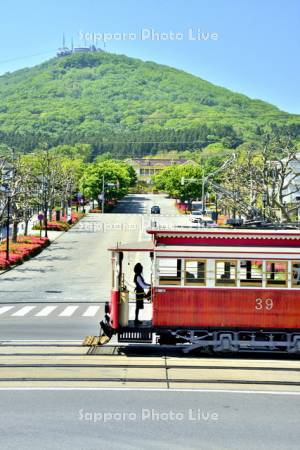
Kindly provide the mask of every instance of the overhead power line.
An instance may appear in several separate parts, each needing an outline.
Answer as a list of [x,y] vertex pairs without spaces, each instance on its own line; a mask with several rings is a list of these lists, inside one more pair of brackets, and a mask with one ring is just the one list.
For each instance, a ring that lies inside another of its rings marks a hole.
[[38,53],[33,54],[29,55],[21,56],[13,58],[12,58],[5,60],[0,60],[0,64],[5,64],[9,62],[13,62],[19,60],[25,59],[37,56],[41,56],[55,52],[57,50],[49,50],[49,51]]

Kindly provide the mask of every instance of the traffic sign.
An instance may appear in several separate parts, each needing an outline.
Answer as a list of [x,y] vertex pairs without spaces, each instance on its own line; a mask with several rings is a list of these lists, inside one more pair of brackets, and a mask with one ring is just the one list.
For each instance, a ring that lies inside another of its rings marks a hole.
[[44,219],[44,215],[42,214],[38,214],[38,219],[39,221],[43,221]]

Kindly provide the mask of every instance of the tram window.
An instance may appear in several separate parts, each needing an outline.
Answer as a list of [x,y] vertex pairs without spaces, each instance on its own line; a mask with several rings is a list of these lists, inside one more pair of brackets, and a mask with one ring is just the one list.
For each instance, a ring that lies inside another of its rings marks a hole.
[[181,259],[176,259],[162,258],[158,260],[158,271],[159,285],[181,285],[181,271],[182,263]]
[[260,260],[242,260],[240,263],[240,285],[243,286],[262,286],[262,261]]
[[295,287],[300,287],[300,261],[293,261],[292,264],[292,286]]
[[266,270],[267,286],[279,287],[286,286],[287,284],[287,262],[285,261],[267,261],[266,266]]
[[185,260],[184,281],[185,285],[205,285],[205,280],[206,262],[202,260]]
[[236,261],[228,260],[224,261],[216,261],[215,265],[215,269],[216,285],[219,286],[236,285]]

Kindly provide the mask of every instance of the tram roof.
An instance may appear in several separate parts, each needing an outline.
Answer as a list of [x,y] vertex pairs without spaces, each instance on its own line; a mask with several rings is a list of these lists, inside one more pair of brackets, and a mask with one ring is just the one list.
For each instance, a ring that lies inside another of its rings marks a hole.
[[235,247],[231,246],[209,246],[205,245],[201,246],[172,245],[156,244],[152,241],[141,241],[118,245],[118,246],[109,249],[112,251],[119,252],[153,252],[159,255],[176,258],[176,256],[181,257],[218,258],[216,259],[228,258],[247,259],[245,258],[256,259],[300,259],[300,247],[259,247],[239,246]]
[[204,246],[158,245],[154,247],[153,251],[160,256],[175,257],[185,257],[221,259],[266,259],[286,259],[291,260],[296,259],[300,259],[300,247],[297,248],[293,247],[255,247],[243,246],[239,247],[227,246]]
[[176,235],[183,236],[187,235],[200,236],[204,234],[215,235],[246,236],[254,236],[279,237],[293,238],[297,237],[300,239],[300,229],[271,229],[249,228],[233,228],[223,227],[207,228],[203,227],[199,228],[193,227],[176,227],[173,229],[163,228],[156,228],[148,229],[147,233],[155,236],[158,235]]

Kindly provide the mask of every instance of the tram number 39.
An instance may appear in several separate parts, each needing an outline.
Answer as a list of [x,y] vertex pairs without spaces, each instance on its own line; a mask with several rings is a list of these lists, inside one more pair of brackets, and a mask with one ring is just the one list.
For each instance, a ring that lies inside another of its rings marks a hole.
[[273,300],[270,298],[265,299],[259,298],[258,297],[255,301],[255,309],[259,311],[269,311],[273,309]]

